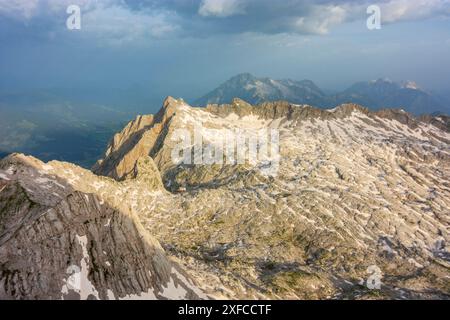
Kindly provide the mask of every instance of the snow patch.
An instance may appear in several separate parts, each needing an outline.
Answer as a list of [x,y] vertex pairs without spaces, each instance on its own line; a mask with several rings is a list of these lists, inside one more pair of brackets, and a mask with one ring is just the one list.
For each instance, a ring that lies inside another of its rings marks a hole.
[[[87,248],[88,241],[87,236],[82,236],[76,235],[76,239],[82,248],[83,257],[81,260],[81,267],[73,266],[72,270],[77,270],[71,277],[70,289],[76,291],[80,296],[80,300],[87,300],[90,295],[94,296],[98,301],[99,297],[99,294],[95,287],[91,282],[88,277],[89,273],[89,268],[88,266],[90,259]],[[61,292],[64,295],[69,293],[69,279],[67,279],[64,284]]]
[[109,289],[107,291],[107,296],[108,300],[116,300],[114,293]]
[[165,288],[161,295],[169,299],[179,300],[186,299],[187,292],[184,288],[179,285],[176,285],[172,277],[169,282],[164,286]]
[[0,178],[4,180],[8,180],[9,181],[10,180],[9,177],[4,174],[0,173]]

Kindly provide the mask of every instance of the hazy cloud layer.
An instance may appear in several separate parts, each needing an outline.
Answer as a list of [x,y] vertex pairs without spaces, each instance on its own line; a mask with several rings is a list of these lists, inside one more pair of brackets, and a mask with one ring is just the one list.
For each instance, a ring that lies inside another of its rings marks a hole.
[[[46,32],[53,34],[64,31],[64,19],[67,15],[65,10],[69,4],[81,5],[83,15],[82,24],[85,37],[93,36],[121,43],[150,37],[155,38],[180,36],[199,37],[206,37],[218,34],[235,34],[251,32],[265,34],[289,33],[296,34],[327,34],[335,27],[356,20],[363,20],[367,17],[366,8],[371,4],[379,4],[382,10],[382,20],[386,23],[394,23],[400,21],[417,20],[450,15],[450,0],[386,0],[377,2],[364,0],[360,1],[351,0],[341,1],[324,0],[318,1],[304,0],[132,0],[0,0],[0,15],[10,20],[9,32],[13,33],[15,29],[34,28],[39,32],[40,26],[45,25]],[[12,22],[17,24],[12,27]]]

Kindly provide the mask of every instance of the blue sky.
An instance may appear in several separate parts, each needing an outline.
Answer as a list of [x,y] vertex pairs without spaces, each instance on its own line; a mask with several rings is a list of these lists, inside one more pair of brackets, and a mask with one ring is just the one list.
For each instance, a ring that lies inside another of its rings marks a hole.
[[[85,87],[124,88],[139,85],[158,95],[171,95],[192,98],[198,97],[237,73],[250,72],[256,75],[276,78],[311,79],[321,87],[336,90],[342,89],[357,81],[386,77],[396,80],[414,80],[425,88],[442,92],[450,92],[450,0],[384,0],[378,1],[280,0],[38,0],[0,0],[0,89],[8,90],[12,89],[56,87],[81,88]],[[374,4],[381,8],[382,29],[369,31],[366,26],[367,7]],[[66,26],[67,8],[71,3],[81,7],[81,30],[68,30]]]

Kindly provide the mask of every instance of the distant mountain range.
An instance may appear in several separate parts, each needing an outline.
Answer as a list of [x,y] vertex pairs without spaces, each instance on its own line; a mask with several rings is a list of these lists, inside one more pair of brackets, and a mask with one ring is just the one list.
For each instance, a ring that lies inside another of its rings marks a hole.
[[[0,159],[12,152],[20,152],[32,155],[46,161],[54,159],[75,163],[89,169],[99,157],[102,150],[116,131],[120,129],[126,122],[140,114],[156,111],[154,99],[155,93],[137,85],[121,89],[104,89],[98,88],[76,89],[66,89],[62,88],[13,91],[0,90]],[[213,91],[196,101],[194,105],[219,104],[229,103],[235,98],[240,98],[252,104],[257,104],[267,101],[285,100],[295,104],[306,104],[321,108],[333,108],[338,105],[349,102],[360,104],[374,110],[385,108],[403,109],[414,114],[450,114],[450,97],[443,93],[439,95],[425,91],[413,82],[396,83],[386,79],[357,83],[342,92],[329,92],[320,88],[310,80],[295,81],[291,80],[275,80],[268,78],[258,78],[245,72],[232,78]]]
[[294,103],[311,105],[322,108],[331,108],[344,103],[356,103],[374,110],[385,108],[392,108],[403,109],[414,114],[450,113],[450,103],[445,99],[434,95],[422,89],[415,83],[410,81],[399,83],[394,82],[388,79],[381,79],[365,82],[360,82],[341,92],[333,94],[327,94],[313,82],[309,80],[296,81],[292,80],[276,80],[268,78],[258,78],[248,73],[242,73],[230,79],[209,93],[195,101],[194,105],[221,104],[229,103],[235,98],[240,98],[252,104],[258,104],[262,102],[284,100]]

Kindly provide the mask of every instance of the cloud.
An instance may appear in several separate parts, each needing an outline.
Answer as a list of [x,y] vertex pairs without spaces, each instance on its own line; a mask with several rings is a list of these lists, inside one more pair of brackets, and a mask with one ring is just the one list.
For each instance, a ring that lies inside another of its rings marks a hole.
[[113,1],[109,0],[104,0],[100,1],[96,0],[0,0],[0,15],[18,19],[28,20],[42,16],[50,16],[58,13],[59,12],[64,12],[69,5],[75,4],[87,10],[97,6],[102,6]]
[[321,34],[321,35],[329,33],[330,28],[331,28],[342,23],[346,20],[348,14],[346,9],[340,6],[317,6],[312,9],[309,15],[300,17],[295,21],[293,26],[295,32],[300,33]]
[[415,20],[427,19],[436,16],[450,16],[450,0],[413,0],[415,1],[407,0],[390,0],[380,4],[382,15],[382,20],[387,23],[392,23],[400,21]]
[[29,19],[34,16],[38,8],[39,0],[31,0],[27,1],[21,0],[0,0],[0,15],[5,15],[19,18],[20,19]]
[[[366,11],[369,5],[378,4],[382,10],[382,18],[384,23],[393,23],[403,21],[412,21],[444,16],[450,17],[450,0],[343,0],[339,1],[333,0],[281,0],[277,1],[271,0],[202,0],[197,12],[185,2],[195,7],[196,1],[184,1],[185,5],[180,7],[180,1],[172,0],[167,0],[167,8],[176,11],[190,21],[189,26],[199,28],[193,33],[202,34],[202,28],[212,33],[216,32],[223,33],[240,33],[251,32],[267,34],[287,33],[300,34],[317,34],[321,35],[329,33],[333,28],[345,23],[359,20],[364,21],[367,17]],[[201,18],[208,18],[207,25]]]
[[[124,0],[0,0],[0,19],[2,15],[12,19],[11,26],[7,29],[21,33],[21,38],[28,34],[30,38],[44,39],[42,38],[54,39],[63,36],[67,36],[66,21],[68,15],[66,11],[67,7],[74,4],[81,7],[81,30],[77,32],[80,39],[90,39],[99,43],[116,44],[121,44],[133,42],[144,42],[153,38],[159,38],[169,35],[176,30],[178,26],[170,19],[176,19],[176,14],[166,10],[151,10],[145,7],[135,10],[127,5]],[[0,35],[5,35],[6,30],[1,30]]]
[[[21,37],[26,35],[39,37],[38,32],[48,33],[53,35],[65,32],[66,7],[71,4],[79,4],[82,10],[82,25],[81,38],[90,38],[120,43],[144,41],[151,38],[172,37],[210,37],[220,34],[244,34],[249,33],[266,34],[281,34],[322,35],[330,33],[333,29],[348,22],[359,20],[364,21],[367,17],[366,10],[368,6],[378,2],[370,0],[249,0],[0,0],[0,36],[16,31],[20,33]],[[426,19],[441,16],[450,16],[450,0],[378,0],[381,10],[383,23]],[[10,18],[2,22],[1,16]]]
[[245,14],[244,2],[237,0],[202,0],[198,13],[202,16],[210,16],[223,17],[227,17],[239,14]]

